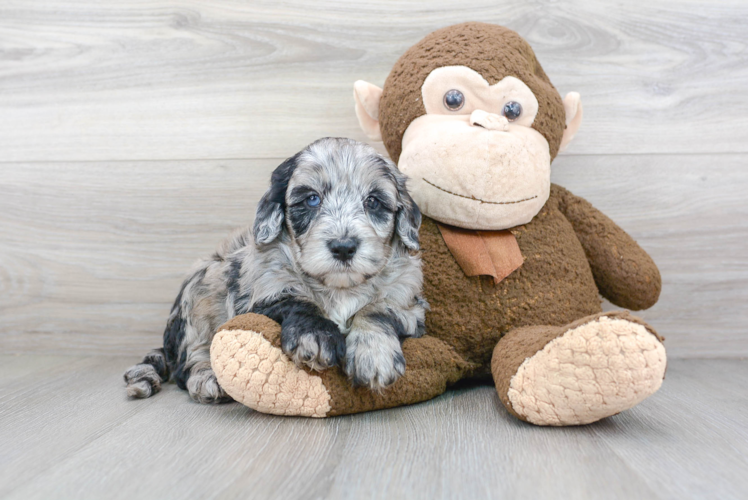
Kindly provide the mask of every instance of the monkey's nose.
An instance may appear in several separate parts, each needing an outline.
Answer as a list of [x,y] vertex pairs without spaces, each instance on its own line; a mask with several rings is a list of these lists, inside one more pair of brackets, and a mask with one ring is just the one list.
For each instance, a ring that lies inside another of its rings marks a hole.
[[504,131],[508,131],[508,120],[502,115],[491,113],[478,109],[472,112],[470,116],[470,124],[474,126],[480,126],[489,130]]
[[328,242],[328,246],[334,258],[342,262],[346,262],[352,259],[357,250],[358,242],[355,238],[341,238],[343,239],[332,240]]

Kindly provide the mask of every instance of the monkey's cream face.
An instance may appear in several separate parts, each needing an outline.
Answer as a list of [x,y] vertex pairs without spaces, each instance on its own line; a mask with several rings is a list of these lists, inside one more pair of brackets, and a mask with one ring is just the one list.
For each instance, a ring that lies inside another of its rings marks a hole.
[[488,230],[506,229],[529,222],[543,207],[550,193],[550,151],[548,142],[541,134],[531,127],[538,111],[538,101],[527,85],[515,77],[507,77],[491,86],[480,74],[464,66],[436,68],[424,81],[422,93],[426,114],[412,121],[404,134],[398,168],[410,178],[408,185],[412,196],[423,213],[441,222],[465,228]]

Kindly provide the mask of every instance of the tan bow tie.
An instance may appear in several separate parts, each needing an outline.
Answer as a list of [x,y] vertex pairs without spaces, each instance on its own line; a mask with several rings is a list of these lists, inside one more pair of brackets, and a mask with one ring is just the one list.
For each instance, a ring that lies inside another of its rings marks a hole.
[[483,275],[492,276],[496,285],[522,265],[524,260],[515,237],[509,230],[493,231],[477,231],[436,223],[447,246],[455,259],[467,276],[476,276]]

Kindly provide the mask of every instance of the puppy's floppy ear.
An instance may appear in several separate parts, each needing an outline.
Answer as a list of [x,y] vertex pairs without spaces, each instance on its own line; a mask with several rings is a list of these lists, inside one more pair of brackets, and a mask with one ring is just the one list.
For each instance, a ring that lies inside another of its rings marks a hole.
[[408,250],[412,251],[416,251],[420,249],[419,236],[419,230],[422,218],[420,210],[415,202],[412,198],[407,190],[406,183],[407,178],[402,174],[395,170],[395,177],[398,194],[398,209],[396,217],[396,231],[401,241]]
[[275,240],[280,234],[283,228],[286,208],[285,197],[288,184],[297,164],[299,153],[286,160],[273,171],[271,178],[271,186],[261,199],[258,205],[253,228],[253,232],[256,245],[265,245]]

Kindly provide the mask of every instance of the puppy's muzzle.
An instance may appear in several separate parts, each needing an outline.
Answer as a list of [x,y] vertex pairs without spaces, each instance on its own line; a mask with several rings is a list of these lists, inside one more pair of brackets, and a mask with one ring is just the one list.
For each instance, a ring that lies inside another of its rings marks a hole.
[[334,258],[342,262],[349,262],[354,256],[358,247],[358,240],[354,238],[343,238],[329,241],[327,245]]

